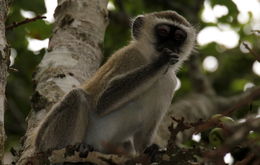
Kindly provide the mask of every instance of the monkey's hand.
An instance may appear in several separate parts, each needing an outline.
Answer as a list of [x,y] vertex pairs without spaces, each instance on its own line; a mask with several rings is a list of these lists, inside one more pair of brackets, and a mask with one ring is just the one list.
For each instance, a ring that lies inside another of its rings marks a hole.
[[[165,68],[164,74],[167,73],[168,70],[170,65],[172,65],[176,64],[179,60],[179,55],[171,50],[167,48],[163,48],[160,55],[158,60],[156,61],[156,65],[161,67],[161,68]],[[163,65],[165,67],[162,67]]]
[[163,48],[161,52],[161,54],[159,58],[159,63],[161,63],[163,65],[167,63],[170,65],[172,65],[176,64],[179,60],[179,55],[171,50],[167,48]]
[[44,152],[48,150],[64,148],[69,145],[73,145],[83,142],[85,136],[88,123],[88,112],[91,107],[89,95],[82,89],[74,89],[65,95],[61,101],[57,103],[47,115],[46,117],[39,126],[36,134],[35,143],[35,148],[36,152]]
[[117,109],[124,104],[127,103],[134,98],[140,95],[145,91],[149,89],[162,75],[168,71],[169,65],[172,65],[178,62],[178,55],[169,49],[164,48],[161,55],[156,60],[149,64],[142,66],[123,75],[118,76],[111,80],[106,88],[99,98],[97,105],[97,111],[99,115],[104,115],[112,111]]

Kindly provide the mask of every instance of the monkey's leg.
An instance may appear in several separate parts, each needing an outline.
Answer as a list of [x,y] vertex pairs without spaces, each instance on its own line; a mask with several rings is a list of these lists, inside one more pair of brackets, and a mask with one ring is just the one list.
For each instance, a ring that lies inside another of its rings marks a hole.
[[47,115],[43,122],[39,126],[36,136],[35,143],[35,152],[44,152],[48,150],[55,149],[60,149],[65,147],[69,145],[75,145],[76,143],[80,143],[84,141],[84,138],[86,133],[88,122],[88,114],[90,107],[90,98],[87,94],[83,89],[74,89],[68,93],[61,101],[57,103]]
[[134,145],[135,149],[137,152],[138,153],[143,153],[145,148],[147,148],[150,144],[151,146],[151,140],[152,142],[153,135],[155,131],[154,131],[156,128],[157,121],[152,121],[154,122],[148,121],[146,121],[150,123],[144,123],[145,126],[150,126],[143,129],[142,128],[137,132],[135,133],[134,137],[133,141],[134,139]]
[[178,62],[178,55],[170,50],[168,49],[164,49],[160,56],[154,63],[148,64],[128,73],[128,74],[122,76],[118,76],[109,83],[108,86],[101,95],[98,101],[97,106],[97,111],[100,115],[104,115],[112,111],[117,109],[121,106],[128,102],[132,99],[141,94],[148,89],[164,74],[168,71],[168,67]]
[[[137,153],[141,154],[142,153],[146,154],[150,159],[152,163],[156,161],[156,156],[161,153],[160,152],[159,149],[160,149],[158,145],[153,143],[152,145],[151,142],[153,137],[154,131],[155,133],[156,122],[153,124],[149,126],[151,127],[144,129],[142,129],[134,135],[134,146],[137,151]],[[148,125],[150,124],[145,124]]]
[[152,132],[154,131],[148,132],[149,131],[141,132],[144,130],[142,130],[138,132],[134,135],[134,143],[135,149],[137,152],[137,153],[141,154],[139,153],[143,153],[145,148],[150,145],[151,137],[152,136],[151,133]]

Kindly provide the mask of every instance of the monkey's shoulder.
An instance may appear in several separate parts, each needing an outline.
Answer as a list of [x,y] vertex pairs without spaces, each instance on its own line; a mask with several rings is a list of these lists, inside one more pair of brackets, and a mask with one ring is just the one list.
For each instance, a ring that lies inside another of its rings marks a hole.
[[110,60],[115,62],[117,64],[114,66],[117,71],[122,71],[124,72],[129,71],[136,68],[141,66],[147,64],[148,61],[146,57],[142,53],[139,49],[137,49],[135,45],[130,44],[130,45],[124,47],[120,49],[112,55],[111,59]]
[[147,63],[147,60],[143,54],[136,48],[131,44],[129,45],[124,47],[115,52],[108,60],[104,65],[99,68],[92,78],[82,85],[82,88],[89,92],[92,95],[96,98],[106,87],[111,80],[118,76],[126,74],[131,71],[134,70]]

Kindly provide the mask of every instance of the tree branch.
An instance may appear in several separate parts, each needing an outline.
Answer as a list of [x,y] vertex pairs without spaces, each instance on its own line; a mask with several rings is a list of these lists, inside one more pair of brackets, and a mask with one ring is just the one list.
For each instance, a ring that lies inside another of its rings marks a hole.
[[[260,86],[256,86],[246,91],[236,95],[230,97],[226,97],[215,95],[209,95],[202,93],[192,93],[181,98],[171,105],[170,109],[165,116],[160,125],[156,137],[155,142],[162,146],[166,146],[168,140],[170,136],[167,128],[172,122],[171,116],[174,116],[176,118],[184,118],[185,121],[191,122],[195,122],[201,119],[205,120],[210,118],[213,114],[220,113],[224,115],[224,116],[228,116],[243,106],[250,104],[254,100],[260,97]],[[191,130],[187,130],[182,132],[182,134],[178,136],[177,142],[181,142],[189,138],[194,132]],[[207,123],[206,122],[206,126],[201,126],[201,128],[195,131],[199,132],[203,131],[213,126]],[[214,125],[214,122],[211,123]],[[176,121],[175,124],[176,126]]]
[[260,118],[255,118],[255,116],[248,116],[246,122],[237,124],[229,125],[225,125],[225,133],[226,131],[228,137],[224,144],[223,144],[217,149],[212,151],[205,154],[205,158],[209,160],[210,162],[223,163],[223,158],[225,154],[229,152],[235,147],[243,144],[247,142],[251,143],[251,144],[252,145],[248,144],[247,145],[251,150],[247,157],[245,154],[245,159],[242,161],[236,163],[239,164],[243,163],[242,164],[251,160],[254,159],[254,162],[260,162],[260,158],[255,155],[259,155],[259,151],[260,147],[254,144],[256,143],[252,141],[250,142],[250,139],[248,139],[248,135],[250,131],[260,132],[260,126],[259,128],[260,122]]
[[24,20],[20,22],[15,22],[10,25],[7,25],[6,28],[7,32],[8,30],[12,30],[12,29],[17,27],[28,23],[33,22],[40,19],[46,19],[46,17],[44,16],[38,15],[40,16],[37,16],[33,18],[27,18]]
[[8,69],[9,56],[10,51],[6,40],[5,31],[5,27],[4,23],[6,19],[8,7],[8,4],[6,0],[1,0],[0,3],[0,160],[2,160],[4,153],[4,146],[6,135],[5,136],[4,123],[5,101],[6,101],[5,92],[6,85],[8,73],[7,71]]
[[112,163],[115,165],[121,165],[131,159],[129,158],[131,157],[108,154],[104,154],[99,152],[92,151],[94,152],[89,152],[87,156],[83,157],[79,155],[79,152],[75,152],[74,154],[69,156],[65,156],[66,154],[66,150],[65,148],[58,150],[53,150],[50,154],[46,153],[37,153],[30,157],[22,160],[20,161],[19,165],[26,165],[29,163],[34,164],[32,165],[52,164],[68,162],[73,163],[82,163],[84,162],[91,163],[99,165],[111,165]]
[[38,67],[38,69],[34,77],[34,81],[36,84],[35,92],[31,99],[33,108],[28,119],[28,126],[25,137],[25,140],[23,144],[23,151],[18,164],[27,157],[31,157],[34,152],[32,143],[35,129],[40,121],[43,119],[47,112],[51,109],[52,105],[58,101],[62,96],[73,88],[78,86],[91,77],[93,73],[97,70],[101,62],[102,56],[103,58],[101,47],[104,38],[104,34],[108,23],[107,0],[84,0],[78,1],[65,0],[61,1],[58,1],[58,6],[55,11],[55,20],[53,34],[50,40],[48,50]]
[[217,103],[220,112],[224,112],[224,114],[222,114],[227,116],[231,114],[235,111],[243,106],[250,104],[252,101],[260,97],[260,86],[256,86],[243,92],[239,94],[229,97],[223,97],[219,96],[216,100],[216,105]]
[[255,57],[258,62],[260,62],[260,55],[256,54],[250,47],[246,42],[244,42],[242,43],[249,52]]

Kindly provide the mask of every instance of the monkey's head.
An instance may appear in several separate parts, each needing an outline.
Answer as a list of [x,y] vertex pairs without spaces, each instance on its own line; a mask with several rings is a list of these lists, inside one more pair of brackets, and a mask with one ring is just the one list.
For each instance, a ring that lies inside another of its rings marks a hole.
[[196,35],[195,31],[191,24],[183,17],[177,13],[173,11],[163,11],[161,12],[156,12],[148,14],[138,16],[133,22],[132,27],[132,35],[135,40],[144,43],[153,45],[153,47],[156,51],[160,52],[163,48],[167,48],[180,55],[180,59],[185,60],[190,53],[193,48],[194,43]]

